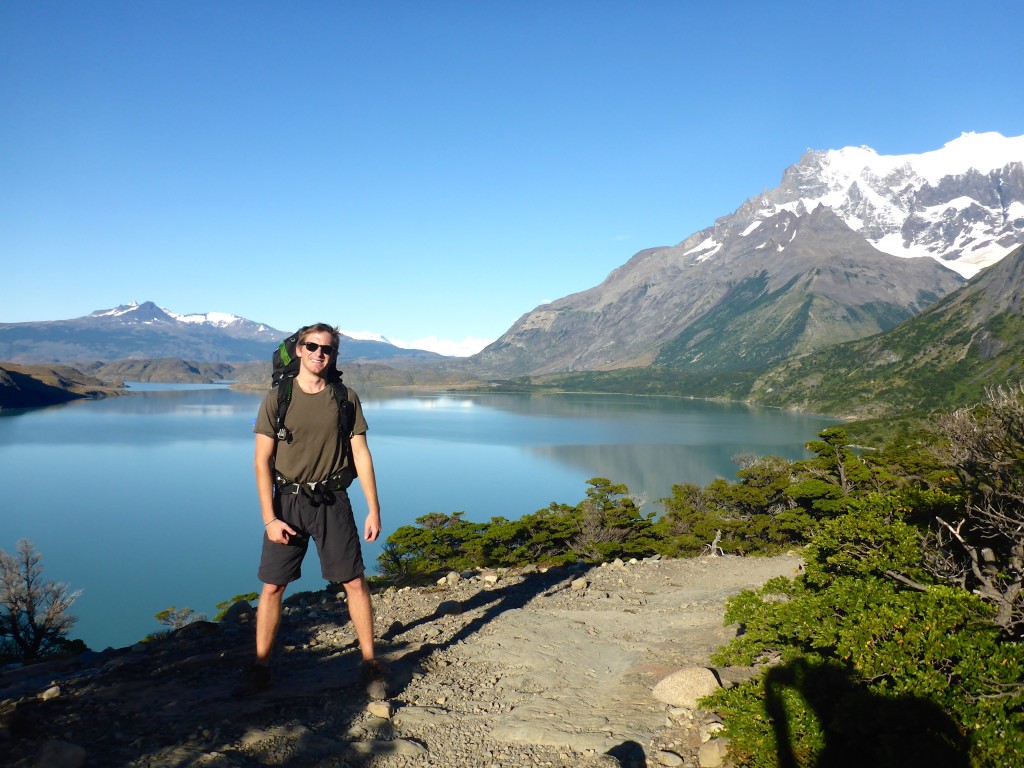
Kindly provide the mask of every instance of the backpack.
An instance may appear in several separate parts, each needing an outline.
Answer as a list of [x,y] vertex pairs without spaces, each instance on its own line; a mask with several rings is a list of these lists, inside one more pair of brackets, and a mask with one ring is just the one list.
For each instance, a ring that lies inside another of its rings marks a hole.
[[[300,364],[296,349],[298,338],[307,327],[303,327],[282,341],[272,354],[272,386],[278,390],[278,409],[276,427],[276,440],[290,442],[291,434],[284,424],[285,418],[292,396],[294,380],[298,373]],[[355,408],[348,396],[348,390],[342,381],[342,373],[335,364],[329,367],[325,379],[338,405],[338,428],[342,441],[343,455],[351,459],[350,440],[355,423]],[[354,477],[355,471],[354,464],[350,459],[349,468]]]

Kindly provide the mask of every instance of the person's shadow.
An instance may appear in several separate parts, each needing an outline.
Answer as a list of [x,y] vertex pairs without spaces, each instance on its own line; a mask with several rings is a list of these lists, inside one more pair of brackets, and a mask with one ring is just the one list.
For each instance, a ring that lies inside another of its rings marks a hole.
[[[765,678],[766,698],[765,707],[775,733],[779,768],[912,768],[919,765],[934,768],[969,768],[968,743],[958,726],[940,707],[928,700],[912,696],[884,697],[873,693],[852,674],[834,665],[798,661],[770,669]],[[824,735],[824,748],[813,758],[794,741],[794,730],[799,727],[786,707],[787,689],[798,694],[813,712]]]

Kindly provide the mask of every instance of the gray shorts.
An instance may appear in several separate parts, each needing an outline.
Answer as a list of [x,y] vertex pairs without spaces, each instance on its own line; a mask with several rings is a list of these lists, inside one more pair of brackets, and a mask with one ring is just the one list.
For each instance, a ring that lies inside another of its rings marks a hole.
[[330,500],[325,503],[315,504],[303,493],[282,495],[275,498],[275,514],[299,533],[287,545],[274,543],[265,533],[258,577],[264,584],[285,585],[300,578],[302,562],[306,554],[310,537],[315,541],[323,578],[331,582],[344,583],[360,576],[364,571],[359,533],[356,527],[350,502],[346,490],[333,491]]

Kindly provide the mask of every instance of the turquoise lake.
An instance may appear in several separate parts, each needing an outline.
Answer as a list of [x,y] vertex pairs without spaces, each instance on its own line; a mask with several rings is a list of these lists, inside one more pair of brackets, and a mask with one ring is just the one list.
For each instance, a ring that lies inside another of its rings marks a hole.
[[[71,634],[95,649],[128,645],[161,628],[153,614],[174,605],[214,616],[217,602],[260,589],[256,576],[262,530],[253,477],[253,421],[261,395],[217,386],[175,387],[135,385],[131,396],[0,415],[1,548],[12,553],[19,539],[29,539],[43,556],[44,576],[83,591],[72,611],[80,620]],[[747,453],[804,458],[802,445],[835,420],[757,408],[684,399],[597,395],[435,394],[361,391],[381,497],[384,532],[380,542],[364,546],[364,558],[372,573],[385,536],[427,512],[464,512],[467,519],[515,518],[557,502],[574,504],[584,498],[588,478],[605,477],[648,499],[647,511],[661,512],[659,501],[679,482],[708,483],[716,477],[733,478],[737,468],[731,457]],[[300,581],[289,592],[323,587],[315,552],[311,548]],[[357,482],[351,490],[357,522],[361,528],[365,507]]]

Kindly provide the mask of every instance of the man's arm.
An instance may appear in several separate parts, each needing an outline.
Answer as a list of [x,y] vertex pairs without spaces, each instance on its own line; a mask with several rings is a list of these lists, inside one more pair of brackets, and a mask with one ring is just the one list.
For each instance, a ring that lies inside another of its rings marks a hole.
[[290,537],[296,533],[288,524],[276,517],[273,505],[273,464],[276,442],[272,437],[257,433],[255,437],[255,446],[254,467],[258,494],[262,517],[268,537],[276,543],[287,544]]
[[368,506],[368,511],[364,531],[364,537],[366,541],[371,542],[376,540],[380,534],[381,530],[380,508],[372,458],[365,434],[353,435],[350,442],[352,459],[362,490]]

